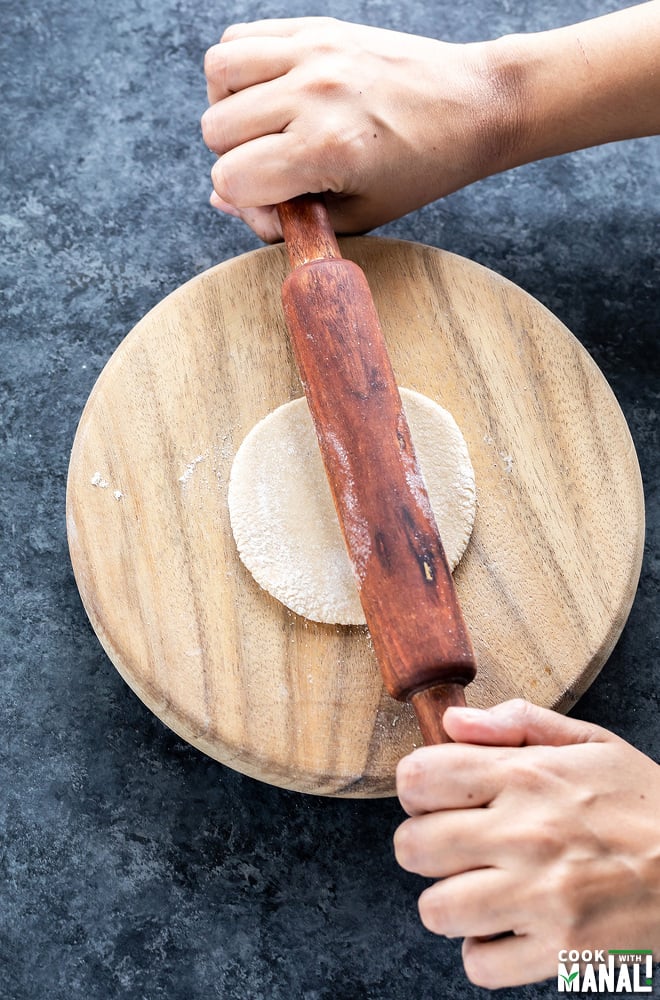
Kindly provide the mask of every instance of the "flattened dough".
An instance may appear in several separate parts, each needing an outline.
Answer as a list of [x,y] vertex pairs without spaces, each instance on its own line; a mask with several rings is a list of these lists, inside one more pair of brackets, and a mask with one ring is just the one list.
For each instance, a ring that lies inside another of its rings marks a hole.
[[[231,526],[241,559],[260,586],[297,614],[320,622],[340,624],[365,624],[364,616],[330,492],[306,399],[302,397],[279,407],[264,418],[245,437],[235,457],[230,474],[228,497]],[[476,510],[475,478],[465,441],[451,414],[426,396],[408,389],[399,389],[420,466],[451,570],[457,565],[469,541]]]

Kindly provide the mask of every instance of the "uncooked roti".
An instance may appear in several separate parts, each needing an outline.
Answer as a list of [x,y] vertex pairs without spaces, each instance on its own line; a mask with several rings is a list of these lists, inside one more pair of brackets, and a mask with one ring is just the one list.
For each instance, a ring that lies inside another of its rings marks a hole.
[[[320,622],[340,624],[365,624],[365,619],[326,476],[306,399],[302,397],[279,407],[264,418],[246,436],[235,457],[230,474],[228,497],[231,526],[241,559],[260,586],[297,614]],[[451,414],[426,396],[408,389],[400,389],[404,410],[450,568],[454,569],[468,544],[475,516],[476,503],[475,478],[465,441]]]

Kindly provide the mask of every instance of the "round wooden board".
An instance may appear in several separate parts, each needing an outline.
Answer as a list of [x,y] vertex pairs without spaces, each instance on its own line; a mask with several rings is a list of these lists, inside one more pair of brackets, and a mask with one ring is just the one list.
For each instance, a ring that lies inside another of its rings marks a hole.
[[[395,762],[421,742],[413,712],[385,695],[366,629],[319,625],[298,617],[260,589],[239,561],[231,534],[226,501],[228,477],[235,452],[251,426],[280,404],[302,394],[281,312],[280,287],[288,269],[283,247],[271,247],[228,261],[191,280],[154,308],[123,341],[102,372],[82,416],[71,456],[66,520],[74,572],[91,623],[115,666],[144,703],[178,734],[214,758],[259,780],[310,793],[360,797],[393,795]],[[513,284],[473,262],[426,246],[376,238],[343,240],[343,253],[361,264],[370,282],[399,384],[423,392],[451,411],[466,437],[476,475],[479,505],[472,540],[454,578],[478,658],[478,678],[467,690],[468,703],[484,707],[517,695],[562,711],[571,707],[605,662],[625,623],[636,588],[643,546],[643,496],[637,459],[625,420],[603,376],[578,342],[550,312]]]

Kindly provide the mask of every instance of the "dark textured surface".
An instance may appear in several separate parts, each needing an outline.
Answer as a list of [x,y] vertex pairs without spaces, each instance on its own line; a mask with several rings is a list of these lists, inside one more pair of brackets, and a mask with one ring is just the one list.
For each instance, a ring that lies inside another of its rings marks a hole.
[[[67,461],[80,412],[101,368],[133,324],[166,293],[212,264],[258,244],[238,222],[219,218],[207,205],[211,159],[201,140],[197,121],[206,103],[201,58],[227,22],[317,12],[300,3],[196,3],[191,0],[3,1],[0,39],[2,196],[2,355],[0,369],[2,616],[0,627],[0,999],[10,1000],[108,1000],[112,998],[264,1000],[428,1000],[485,996],[464,980],[457,943],[433,938],[417,922],[415,898],[422,881],[401,872],[393,860],[390,837],[401,816],[397,801],[345,802],[302,797],[245,779],[191,749],[161,725],[126,687],[102,652],[81,608],[68,559],[63,515]],[[659,140],[649,139],[574,154],[489,179],[386,228],[385,233],[457,251],[503,273],[548,305],[591,351],[618,395],[638,449],[648,504],[647,550],[640,588],[627,629],[608,665],[573,713],[613,728],[647,752],[659,758],[657,626],[658,582],[657,429]],[[343,0],[322,12],[463,41],[570,22],[604,11],[594,0],[561,0],[555,5],[472,0],[456,6],[415,0],[403,8],[389,0]],[[500,994],[538,1000],[557,995],[553,982]]]

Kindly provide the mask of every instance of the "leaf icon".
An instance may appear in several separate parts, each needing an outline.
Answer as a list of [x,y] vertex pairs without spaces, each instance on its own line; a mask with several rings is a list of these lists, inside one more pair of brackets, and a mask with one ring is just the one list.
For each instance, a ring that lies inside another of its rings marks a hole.
[[570,984],[573,980],[578,975],[578,971],[574,971],[570,976],[567,976],[561,975],[561,978],[564,979],[567,984]]

